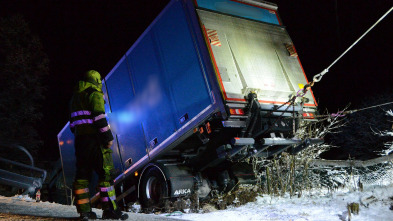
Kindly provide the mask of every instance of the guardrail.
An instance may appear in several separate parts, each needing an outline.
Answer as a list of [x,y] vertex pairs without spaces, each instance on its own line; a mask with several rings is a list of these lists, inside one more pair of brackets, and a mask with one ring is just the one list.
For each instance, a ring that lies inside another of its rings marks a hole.
[[34,161],[31,155],[25,148],[18,145],[12,144],[0,144],[0,146],[13,149],[18,149],[25,153],[30,158],[31,165],[24,164],[8,159],[0,157],[0,162],[4,163],[7,165],[11,165],[15,168],[16,167],[20,169],[25,172],[27,172],[31,175],[22,174],[17,172],[8,171],[7,169],[0,169],[0,184],[16,187],[24,190],[23,194],[33,194],[36,190],[41,188],[43,183],[46,178],[47,174],[46,170],[41,169],[34,166]]

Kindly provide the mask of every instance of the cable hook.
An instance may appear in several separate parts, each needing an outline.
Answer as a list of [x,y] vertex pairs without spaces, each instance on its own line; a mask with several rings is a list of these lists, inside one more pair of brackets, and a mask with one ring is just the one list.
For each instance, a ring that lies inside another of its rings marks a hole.
[[328,69],[324,69],[321,73],[318,74],[313,77],[313,82],[320,82],[320,81],[325,74],[329,71]]

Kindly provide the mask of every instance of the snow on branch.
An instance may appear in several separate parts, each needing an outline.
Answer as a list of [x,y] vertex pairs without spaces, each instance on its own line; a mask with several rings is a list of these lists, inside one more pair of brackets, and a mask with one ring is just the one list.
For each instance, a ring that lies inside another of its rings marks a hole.
[[393,111],[392,110],[388,110],[387,112],[386,110],[386,115],[393,117]]

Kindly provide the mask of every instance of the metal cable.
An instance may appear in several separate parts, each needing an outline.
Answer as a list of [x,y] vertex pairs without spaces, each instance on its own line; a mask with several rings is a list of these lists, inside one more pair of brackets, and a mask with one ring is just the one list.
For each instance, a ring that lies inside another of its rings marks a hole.
[[375,23],[361,36],[345,51],[331,64],[325,69],[320,73],[314,76],[313,78],[313,82],[319,82],[322,78],[337,61],[339,60],[350,50],[369,32],[381,21],[393,10],[393,7],[391,7],[379,20]]
[[359,109],[351,110],[352,111],[347,111],[343,112],[344,114],[347,113],[349,114],[352,113],[365,110],[373,108],[387,105],[392,104],[393,104],[393,102],[388,102],[386,103],[385,103],[377,105],[372,106]]

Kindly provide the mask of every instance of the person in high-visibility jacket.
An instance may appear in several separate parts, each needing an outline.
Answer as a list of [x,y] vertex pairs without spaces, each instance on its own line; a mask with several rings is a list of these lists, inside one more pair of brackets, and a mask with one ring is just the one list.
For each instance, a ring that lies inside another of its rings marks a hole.
[[112,171],[114,170],[111,147],[113,143],[113,137],[110,128],[106,119],[101,78],[100,74],[96,70],[91,70],[85,73],[84,80],[78,82],[71,100],[70,107],[70,130],[74,133],[75,139],[76,174],[73,186],[77,210],[82,220],[95,219],[98,217],[91,210],[89,189],[88,187],[93,171],[97,172],[99,179],[99,188],[103,211],[102,219],[120,219],[124,220],[128,218],[128,215],[121,212],[116,203],[116,195],[113,183]]

